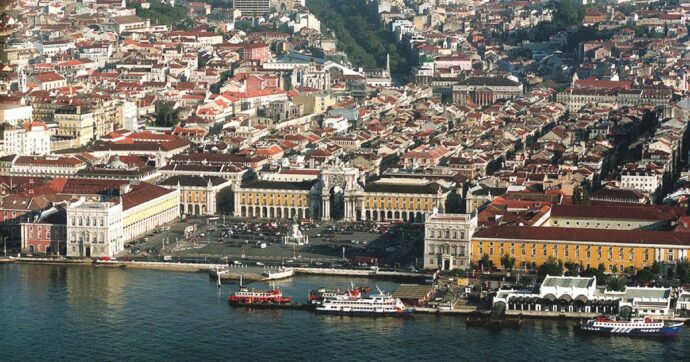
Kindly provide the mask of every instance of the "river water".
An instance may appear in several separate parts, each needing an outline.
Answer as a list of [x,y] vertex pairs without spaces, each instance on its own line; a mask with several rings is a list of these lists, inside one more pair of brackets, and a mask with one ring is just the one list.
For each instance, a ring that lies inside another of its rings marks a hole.
[[[466,329],[464,317],[417,315],[410,318],[358,318],[319,315],[297,310],[265,310],[251,311],[229,307],[225,298],[237,289],[237,285],[223,285],[219,293],[215,283],[202,273],[181,273],[71,266],[0,264],[0,361],[69,360],[110,360],[223,361],[382,360],[446,361],[451,360],[492,361],[597,360],[612,361],[690,360],[690,332],[686,329],[679,338],[665,341],[614,337],[609,338],[574,336],[570,322],[528,321],[521,330],[490,331],[476,328]],[[347,288],[350,278],[298,277],[279,283],[285,294],[304,300],[308,290],[321,286]],[[369,284],[392,292],[396,283],[354,279],[355,284]],[[255,287],[267,287],[261,283],[255,283]]]

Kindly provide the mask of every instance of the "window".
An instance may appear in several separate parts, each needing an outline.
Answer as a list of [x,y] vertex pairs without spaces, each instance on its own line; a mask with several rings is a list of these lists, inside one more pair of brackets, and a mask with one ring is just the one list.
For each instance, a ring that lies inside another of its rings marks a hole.
[[672,261],[674,260],[673,253],[673,249],[669,249],[667,254],[668,256],[668,261]]
[[545,244],[543,244],[542,248],[542,252],[544,256],[547,256],[547,245]]
[[588,246],[586,248],[586,257],[589,258],[591,257],[591,248],[592,247]]
[[564,248],[564,255],[566,258],[569,257],[569,246],[566,245]]
[[634,249],[632,248],[630,248],[629,253],[629,260],[632,261],[633,261],[634,257]]
[[619,248],[619,258],[621,261],[624,257],[624,250],[621,246],[621,248]]
[[608,252],[608,258],[609,260],[613,259],[613,248],[611,247],[609,247]]
[[644,257],[644,261],[647,262],[649,261],[649,250],[645,250]]
[[521,246],[521,255],[524,255],[522,256],[526,255],[526,247],[524,243],[522,243]]
[[602,248],[601,246],[597,248],[597,253],[598,259],[601,259],[602,257]]
[[532,246],[532,256],[535,257],[536,255],[536,246],[534,243]]
[[553,255],[554,257],[558,257],[558,247],[559,246],[555,245],[553,247]]

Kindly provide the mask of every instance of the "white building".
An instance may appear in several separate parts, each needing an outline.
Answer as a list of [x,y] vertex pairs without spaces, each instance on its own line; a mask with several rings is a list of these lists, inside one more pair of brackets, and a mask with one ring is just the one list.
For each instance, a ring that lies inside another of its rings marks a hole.
[[620,188],[624,189],[642,191],[654,197],[662,185],[663,169],[651,167],[630,167],[622,170],[621,175],[621,181]]
[[83,199],[67,207],[67,257],[111,257],[124,250],[123,229],[122,222],[123,210],[121,201],[94,201]]
[[477,226],[477,217],[469,214],[433,214],[425,221],[424,256],[424,269],[438,269],[445,270],[469,268],[469,264],[471,259],[471,238]]
[[23,105],[15,104],[0,104],[0,124],[5,122],[15,126],[20,125],[24,122],[32,120],[32,106]]
[[323,121],[322,128],[331,128],[335,129],[337,133],[343,133],[347,131],[349,127],[349,122],[345,117],[341,116],[327,116]]
[[26,123],[24,128],[14,127],[6,127],[3,136],[4,144],[3,149],[5,155],[16,154],[21,156],[34,155],[46,155],[50,153],[50,134],[46,125],[40,122]]
[[551,276],[547,275],[537,292],[521,290],[500,290],[493,301],[494,305],[502,302],[508,310],[524,310],[558,312],[611,313],[617,314],[625,311],[645,316],[650,315],[654,316],[667,315],[671,312],[671,288],[639,287],[626,287],[624,291],[609,291],[605,287],[597,286],[595,277],[579,277]]
[[123,128],[133,131],[137,131],[140,127],[138,117],[138,108],[135,102],[131,102],[126,100],[123,103],[122,110]]

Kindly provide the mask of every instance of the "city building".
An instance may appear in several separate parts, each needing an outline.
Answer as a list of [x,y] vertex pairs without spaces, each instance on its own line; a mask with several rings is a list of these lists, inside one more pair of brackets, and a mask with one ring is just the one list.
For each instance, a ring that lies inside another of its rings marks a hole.
[[537,291],[500,290],[493,300],[494,305],[501,304],[508,310],[524,310],[558,312],[581,312],[588,313],[633,315],[635,313],[644,316],[669,316],[671,311],[671,288],[639,287],[627,287],[622,291],[608,291],[605,286],[598,286],[596,277],[579,277],[551,276],[547,275]]
[[522,95],[524,91],[522,84],[515,80],[507,77],[493,76],[495,77],[470,77],[457,83],[458,84],[452,86],[452,93],[453,103],[463,105],[469,101],[480,106],[493,104],[500,99],[510,99],[518,97]]
[[168,189],[163,187],[142,182],[137,184],[123,186],[121,190],[122,210],[121,222],[123,243],[125,243],[147,234],[162,226],[179,220],[180,216],[180,191],[177,189]]
[[235,0],[233,3],[233,7],[238,10],[240,10],[243,16],[259,16],[264,15],[269,13],[271,8],[271,0]]
[[565,263],[579,264],[583,270],[587,268],[596,268],[602,263],[607,272],[637,270],[651,266],[655,261],[672,264],[688,256],[690,248],[690,240],[687,235],[670,231],[624,230],[515,226],[493,226],[475,233],[472,240],[472,259],[477,263],[485,254],[493,261],[494,265],[501,265],[500,258],[505,255],[515,258],[517,267],[523,269],[532,268],[543,264],[550,260],[559,260]]
[[124,250],[123,227],[123,214],[122,201],[118,198],[108,201],[101,201],[97,199],[89,199],[82,197],[79,201],[67,206],[67,257],[113,257]]
[[23,253],[36,254],[56,254],[65,255],[67,244],[66,219],[66,211],[64,207],[58,206],[53,206],[30,219],[21,223],[21,250]]
[[73,137],[76,139],[79,146],[84,146],[95,139],[95,130],[96,126],[93,112],[81,106],[68,106],[54,111],[54,120],[58,125],[58,130],[57,135],[65,137]]
[[[215,176],[203,176],[181,175],[167,178],[159,183],[160,186],[170,189],[176,189],[180,191],[180,202],[179,206],[181,214],[193,215],[198,216],[219,214],[218,196],[221,191],[227,192],[231,192],[233,181],[224,178]],[[226,202],[231,203],[230,198]]]
[[460,269],[464,270],[469,268],[471,259],[471,242],[474,231],[477,226],[477,220],[476,215],[464,214],[434,214],[426,219],[425,223],[424,246],[424,269],[438,269],[443,270]]
[[630,205],[605,204],[601,205],[552,205],[550,216],[545,226],[594,229],[631,230],[637,229],[656,230],[670,230],[676,225],[680,217],[685,215],[686,209],[662,205]]
[[46,155],[50,153],[51,142],[50,137],[50,133],[46,125],[41,122],[27,122],[21,127],[5,126],[3,132],[3,141],[4,139],[3,149],[5,154],[10,155],[14,154],[22,156],[37,155]]

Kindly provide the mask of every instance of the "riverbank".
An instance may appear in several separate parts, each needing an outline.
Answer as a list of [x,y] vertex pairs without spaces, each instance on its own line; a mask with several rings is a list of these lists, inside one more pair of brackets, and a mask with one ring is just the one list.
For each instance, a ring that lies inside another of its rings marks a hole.
[[[243,265],[233,265],[204,263],[189,263],[126,261],[94,261],[90,259],[77,259],[25,258],[9,257],[11,258],[0,258],[0,263],[63,265],[89,266],[97,268],[112,268],[165,271],[191,273],[208,273],[209,277],[215,280],[217,277],[216,270],[222,270],[221,281],[225,283],[233,283],[242,279],[248,282],[267,280],[263,272],[280,270],[279,267],[258,267]],[[390,280],[424,280],[429,279],[433,276],[420,273],[382,271],[370,270],[311,268],[294,267],[294,277],[305,276],[350,277]],[[539,319],[566,320],[577,320],[595,318],[598,313],[506,310],[506,318]],[[416,313],[423,314],[434,314],[452,316],[477,316],[488,317],[491,311],[478,309],[472,306],[463,305],[452,309],[423,307],[416,308]],[[655,316],[655,318],[671,321],[688,323],[689,319],[670,316]]]

